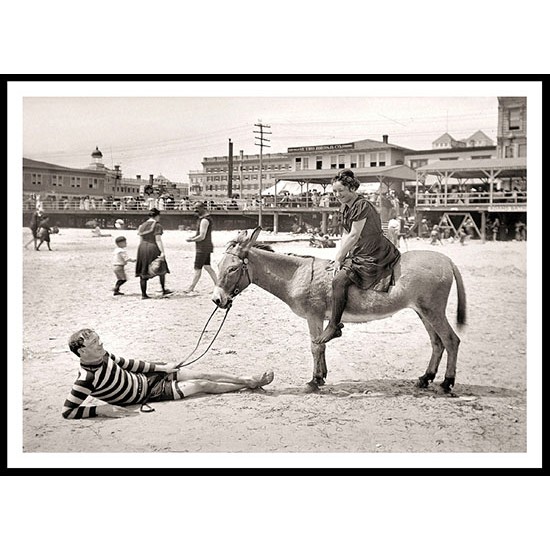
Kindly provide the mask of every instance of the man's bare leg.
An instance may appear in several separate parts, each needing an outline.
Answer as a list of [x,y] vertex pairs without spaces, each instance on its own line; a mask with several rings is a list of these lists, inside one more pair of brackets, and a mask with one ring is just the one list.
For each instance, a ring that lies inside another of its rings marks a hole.
[[195,269],[194,271],[193,278],[189,286],[184,292],[185,293],[193,292],[200,279],[202,273],[202,269]]
[[204,268],[210,276],[215,286],[216,284],[217,286],[217,278],[216,274],[214,270],[211,266],[207,265],[205,265]]
[[[274,374],[272,370],[267,370],[261,375],[248,378],[240,377],[225,373],[207,373],[197,372],[184,367],[178,370],[177,381],[180,382],[194,381],[192,382],[202,381],[213,382],[221,384],[229,384],[239,386],[237,389],[248,388],[253,389],[273,382]],[[224,393],[222,392],[209,392],[212,393]],[[226,390],[229,391],[236,391],[234,390]]]

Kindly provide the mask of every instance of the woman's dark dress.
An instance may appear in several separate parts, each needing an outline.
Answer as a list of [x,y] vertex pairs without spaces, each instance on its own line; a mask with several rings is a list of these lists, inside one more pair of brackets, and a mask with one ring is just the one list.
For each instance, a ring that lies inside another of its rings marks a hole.
[[400,252],[383,234],[380,217],[374,205],[359,195],[350,206],[344,204],[341,209],[342,215],[342,225],[346,232],[350,233],[353,222],[367,219],[358,241],[346,257],[342,265],[355,285],[364,290],[368,289],[384,277],[391,274],[393,268],[400,258]]
[[[161,225],[154,220],[149,219],[138,227],[138,234],[141,239],[137,252],[136,261],[136,269],[135,273],[136,277],[140,277],[148,279],[151,278],[149,271],[149,266],[151,262],[161,254],[161,252],[156,242],[156,235],[163,235],[163,229]],[[166,261],[163,261],[165,269],[161,269],[158,275],[162,275],[170,272],[167,265]]]

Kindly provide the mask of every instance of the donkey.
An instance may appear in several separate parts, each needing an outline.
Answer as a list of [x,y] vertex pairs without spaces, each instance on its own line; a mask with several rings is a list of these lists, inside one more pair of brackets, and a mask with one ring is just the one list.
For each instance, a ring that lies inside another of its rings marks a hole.
[[[223,309],[230,307],[234,298],[247,287],[253,283],[285,302],[295,314],[307,320],[310,334],[314,367],[312,380],[308,384],[308,391],[315,391],[325,384],[327,369],[325,357],[325,344],[314,343],[323,330],[323,324],[330,316],[332,288],[328,260],[307,256],[275,253],[271,247],[255,243],[262,228],[256,227],[249,237],[246,231],[239,233],[237,239],[229,242],[218,268],[218,282],[213,292],[212,299],[217,306]],[[457,325],[462,326],[466,321],[466,297],[463,281],[459,270],[449,257],[434,251],[411,251],[403,253],[394,271],[395,283],[387,292],[360,289],[354,285],[349,287],[347,305],[342,320],[346,322],[361,323],[388,317],[405,308],[412,308],[419,316],[429,335],[432,348],[432,353],[426,372],[418,378],[417,387],[425,388],[434,380],[444,351],[447,351],[447,365],[444,379],[441,386],[447,394],[455,384],[457,358],[460,339],[450,326],[446,316],[446,308],[453,278],[456,282],[458,299],[457,308]]]

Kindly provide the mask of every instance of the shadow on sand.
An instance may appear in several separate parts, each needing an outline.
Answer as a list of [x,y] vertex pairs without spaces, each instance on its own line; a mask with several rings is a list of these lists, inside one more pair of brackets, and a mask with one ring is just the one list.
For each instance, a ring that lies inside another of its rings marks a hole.
[[[366,381],[346,380],[333,384],[327,384],[321,387],[319,391],[314,393],[335,397],[352,397],[373,398],[403,396],[426,397],[439,397],[444,398],[463,397],[520,398],[524,396],[524,392],[520,390],[499,387],[462,384],[457,383],[452,392],[446,394],[440,386],[440,381],[431,384],[428,388],[423,389],[416,387],[416,380],[391,379],[375,379]],[[306,393],[311,393],[305,385],[301,387],[290,387],[272,391],[268,388],[266,394],[270,396],[287,395],[302,395]]]

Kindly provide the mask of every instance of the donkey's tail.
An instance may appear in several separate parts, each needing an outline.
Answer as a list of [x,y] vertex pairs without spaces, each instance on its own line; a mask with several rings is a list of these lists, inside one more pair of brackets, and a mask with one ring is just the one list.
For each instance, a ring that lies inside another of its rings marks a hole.
[[456,283],[457,289],[457,324],[462,325],[466,324],[466,295],[463,280],[460,272],[455,264],[451,260],[451,264]]

